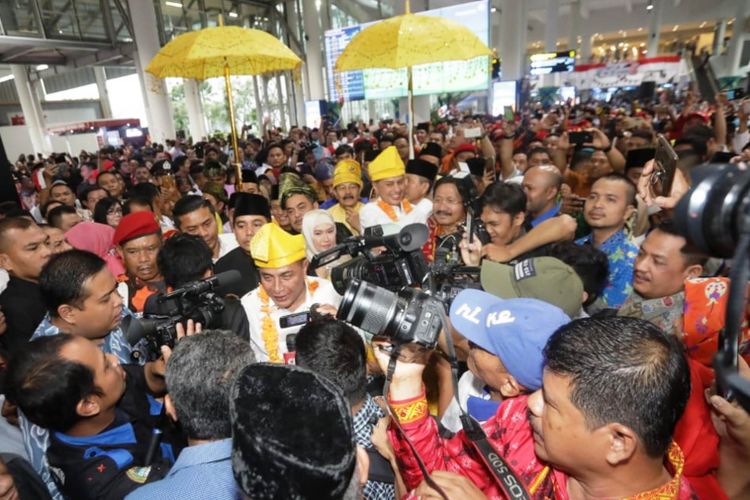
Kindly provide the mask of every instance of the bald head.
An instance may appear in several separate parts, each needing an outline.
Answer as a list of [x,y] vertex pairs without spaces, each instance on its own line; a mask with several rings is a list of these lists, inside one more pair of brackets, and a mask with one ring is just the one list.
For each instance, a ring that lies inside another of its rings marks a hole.
[[540,165],[531,167],[525,172],[523,182],[523,187],[527,197],[527,210],[534,218],[550,209],[555,205],[558,194],[563,182],[563,177],[559,169],[552,165]]

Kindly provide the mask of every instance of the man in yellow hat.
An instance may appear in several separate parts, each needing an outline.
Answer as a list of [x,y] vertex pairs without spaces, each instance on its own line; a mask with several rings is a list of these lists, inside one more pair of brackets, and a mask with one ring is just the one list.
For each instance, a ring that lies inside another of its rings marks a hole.
[[249,320],[251,346],[258,361],[284,362],[287,351],[286,337],[290,334],[296,333],[305,322],[304,313],[308,313],[312,304],[319,304],[318,312],[334,314],[341,298],[334,289],[330,281],[316,277],[306,276],[308,264],[305,255],[305,243],[303,235],[291,235],[274,223],[264,225],[251,240],[250,251],[260,276],[260,285],[242,298],[241,302]]
[[363,229],[377,225],[386,224],[395,224],[401,227],[417,222],[426,224],[429,214],[415,208],[406,198],[405,166],[395,146],[390,146],[385,149],[369,164],[368,171],[377,197],[365,205],[360,212],[360,221]]
[[338,203],[329,208],[328,211],[332,216],[335,222],[343,224],[354,234],[357,235],[362,233],[362,228],[360,222],[359,212],[364,206],[360,199],[361,192],[363,184],[359,163],[352,159],[344,159],[337,163],[334,171],[333,180],[333,193]]

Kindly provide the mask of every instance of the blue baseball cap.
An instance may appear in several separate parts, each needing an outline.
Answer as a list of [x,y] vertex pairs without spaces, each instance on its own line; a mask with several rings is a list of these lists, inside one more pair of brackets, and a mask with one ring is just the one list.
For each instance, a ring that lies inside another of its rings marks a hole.
[[560,327],[570,322],[570,318],[559,308],[546,302],[528,298],[501,299],[489,293],[473,289],[466,289],[458,294],[452,303],[450,311],[450,320],[453,327],[468,340],[500,358],[507,370],[521,385],[530,390],[536,390],[541,387],[544,361],[543,350],[550,336]]

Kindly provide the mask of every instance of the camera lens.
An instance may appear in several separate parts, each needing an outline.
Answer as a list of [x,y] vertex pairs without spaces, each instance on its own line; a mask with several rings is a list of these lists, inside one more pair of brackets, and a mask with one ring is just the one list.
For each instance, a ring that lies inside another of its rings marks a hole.
[[399,297],[395,293],[367,282],[355,279],[350,282],[338,311],[337,317],[373,335],[380,335],[384,333],[388,325],[392,321]]
[[691,243],[703,252],[719,257],[726,258],[732,257],[737,243],[740,227],[750,210],[750,171],[740,170],[736,165],[724,164],[712,164],[696,167],[691,173],[693,187],[680,200],[674,210],[673,216],[676,229]]

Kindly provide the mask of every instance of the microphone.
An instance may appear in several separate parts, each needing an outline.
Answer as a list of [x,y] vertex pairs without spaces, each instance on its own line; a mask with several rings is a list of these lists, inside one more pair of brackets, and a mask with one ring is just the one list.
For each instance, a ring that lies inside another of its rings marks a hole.
[[230,270],[215,275],[206,279],[189,283],[178,289],[160,298],[160,302],[168,300],[172,298],[187,295],[199,295],[207,291],[234,285],[238,284],[242,279],[239,271],[235,270]]
[[288,352],[283,354],[284,363],[287,365],[296,365],[296,338],[297,334],[288,334],[286,338],[286,344]]

